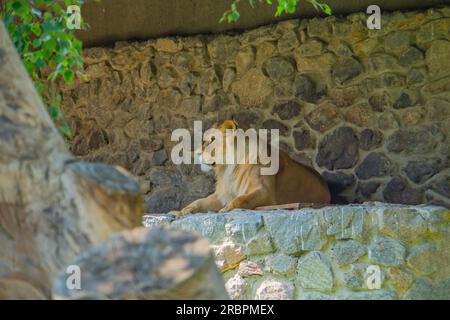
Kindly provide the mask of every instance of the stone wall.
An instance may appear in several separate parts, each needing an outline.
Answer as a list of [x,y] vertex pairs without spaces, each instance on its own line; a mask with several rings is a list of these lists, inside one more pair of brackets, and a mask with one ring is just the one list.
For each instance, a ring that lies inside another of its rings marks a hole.
[[[251,211],[237,210],[224,214],[200,214],[187,216],[171,222],[167,216],[157,215],[143,217],[147,227],[169,223],[173,227],[196,232],[210,240],[217,264],[224,274],[228,293],[232,299],[450,299],[450,213],[447,209],[430,206],[408,206],[367,203],[363,205],[338,206],[319,209],[306,209],[294,211]],[[373,270],[378,270],[379,286],[373,286],[370,281]]]
[[205,129],[211,123],[233,117],[243,128],[279,128],[281,133],[281,146],[297,161],[314,166],[328,181],[337,201],[359,202],[373,200],[407,204],[430,203],[450,206],[449,148],[450,142],[450,7],[419,12],[398,12],[382,15],[382,29],[369,31],[366,27],[366,14],[355,14],[345,17],[316,18],[309,20],[291,20],[237,34],[166,38],[134,43],[118,42],[111,48],[93,48],[85,50],[86,71],[91,80],[63,89],[63,103],[65,112],[75,136],[72,145],[73,152],[83,158],[122,165],[139,177],[145,195],[147,212],[167,212],[213,192],[213,177],[204,175],[193,165],[174,166],[170,160],[170,151],[174,143],[169,140],[172,129],[185,127],[192,129],[194,120],[203,120]]

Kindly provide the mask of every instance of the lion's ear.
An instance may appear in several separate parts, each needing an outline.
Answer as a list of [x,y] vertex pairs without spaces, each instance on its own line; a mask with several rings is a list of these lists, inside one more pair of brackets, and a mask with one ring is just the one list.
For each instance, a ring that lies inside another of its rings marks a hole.
[[226,129],[230,129],[234,130],[237,129],[237,123],[235,121],[231,120],[225,120],[222,125],[223,128]]

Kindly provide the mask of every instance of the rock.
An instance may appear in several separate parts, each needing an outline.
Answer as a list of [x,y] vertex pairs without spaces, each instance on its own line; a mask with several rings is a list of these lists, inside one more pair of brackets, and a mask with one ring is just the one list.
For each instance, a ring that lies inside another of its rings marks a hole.
[[319,150],[316,159],[317,164],[330,170],[352,168],[358,160],[358,149],[359,143],[356,135],[353,129],[349,127],[340,127],[330,134],[327,134],[319,144]]
[[370,56],[370,62],[372,69],[376,72],[391,71],[397,68],[398,68],[398,64],[397,59],[393,56],[388,54],[382,53],[377,53]]
[[448,198],[450,198],[450,177],[448,176],[441,176],[431,182],[430,184],[430,188],[440,194]]
[[417,102],[418,98],[416,93],[409,91],[403,90],[400,94],[400,95],[394,103],[393,107],[396,109],[400,109],[414,106]]
[[201,72],[197,82],[198,92],[203,95],[205,96],[209,96],[213,94],[219,89],[221,88],[221,83],[216,72],[212,67]]
[[404,269],[393,267],[392,267],[388,269],[388,273],[389,277],[393,282],[397,290],[398,290],[402,293],[409,289],[414,280],[414,276],[411,272]]
[[370,182],[359,182],[358,185],[358,190],[364,198],[368,198],[377,191],[381,183],[373,181],[368,181]]
[[296,267],[297,259],[282,253],[278,253],[273,255],[269,256],[265,259],[265,264],[268,271],[277,275],[287,276],[292,274]]
[[405,247],[398,241],[392,238],[376,237],[372,242],[369,247],[369,259],[377,263],[387,266],[397,266],[403,263],[405,255]]
[[253,276],[259,276],[263,275],[264,272],[261,266],[256,262],[248,260],[245,260],[240,262],[239,266],[238,273],[242,278]]
[[332,194],[337,194],[343,191],[349,187],[352,186],[355,181],[355,178],[353,174],[348,174],[341,172],[332,172],[326,171],[322,173],[323,178],[324,178],[328,185]]
[[277,114],[281,120],[288,120],[296,117],[300,114],[300,110],[301,108],[300,104],[294,101],[290,101],[285,103],[275,105],[272,110],[271,114]]
[[359,140],[360,145],[359,143],[360,148],[364,150],[369,151],[379,146],[380,146],[381,143],[383,139],[383,135],[380,131],[376,130],[366,129],[361,132]]
[[307,30],[309,36],[312,37],[325,38],[331,34],[331,27],[328,21],[324,19],[314,18],[308,21]]
[[411,47],[407,50],[400,56],[399,61],[400,65],[404,66],[405,67],[410,67],[414,66],[421,65],[424,63],[424,53],[415,47]]
[[250,239],[255,236],[257,232],[263,225],[262,216],[257,214],[250,216],[246,214],[241,216],[235,217],[230,221],[226,223],[225,228],[226,234],[240,242],[246,243],[248,239]]
[[345,42],[337,40],[332,40],[328,45],[328,50],[334,52],[336,55],[344,57],[351,57],[353,54],[352,50],[349,47]]
[[201,108],[203,113],[214,112],[224,109],[228,107],[232,104],[227,94],[218,93],[209,97],[204,97],[204,102]]
[[417,204],[422,203],[423,196],[423,192],[415,189],[411,187],[402,179],[398,177],[393,177],[384,189],[383,194],[385,200],[392,203],[411,204]]
[[368,104],[364,103],[357,105],[353,106],[347,109],[345,113],[345,120],[350,123],[354,124],[360,127],[367,127],[376,121],[377,118]]
[[299,296],[298,300],[335,300],[336,298],[332,295],[325,294],[318,292],[310,291],[312,292],[302,292]]
[[448,65],[444,61],[449,61],[450,57],[450,42],[445,40],[434,40],[426,53],[426,62],[430,75],[437,80],[440,76],[447,75],[450,69]]
[[180,203],[180,197],[179,199],[180,192],[178,188],[174,187],[163,187],[165,188],[160,188],[151,192],[150,194],[145,196],[145,212],[150,213],[161,213],[168,212],[172,210],[176,210],[179,209]]
[[151,159],[152,164],[155,165],[159,166],[164,164],[168,159],[166,151],[163,149],[153,152]]
[[284,58],[278,57],[274,57],[266,61],[263,67],[263,69],[265,72],[272,80],[277,81],[291,77],[295,71],[293,64],[289,61]]
[[315,109],[306,115],[306,120],[309,125],[315,130],[323,133],[335,126],[339,122],[338,113],[335,107],[330,104],[326,104]]
[[287,126],[280,122],[276,120],[272,119],[267,119],[269,120],[265,120],[262,124],[262,128],[269,130],[274,129],[278,129],[279,131],[279,135],[282,136],[287,136],[289,131],[289,129]]
[[[370,282],[369,277],[373,276],[369,268],[371,265],[364,263],[360,264],[353,264],[350,270],[344,272],[343,279],[345,284],[347,288],[354,289],[369,289],[368,284],[369,280]],[[379,283],[381,288],[386,277],[384,272],[380,269],[381,273],[378,275],[380,276]]]
[[435,139],[432,134],[428,131],[424,129],[401,129],[394,132],[388,139],[387,143],[387,147],[388,151],[395,153],[403,152],[407,154],[426,154],[432,152],[432,151],[436,145]]
[[278,41],[277,46],[280,53],[286,53],[298,47],[299,43],[297,36],[295,31],[291,30],[283,34],[283,35]]
[[274,215],[268,215],[264,216],[264,221],[266,228],[272,236],[276,247],[283,253],[290,255],[297,254],[302,251],[320,250],[324,244],[323,231],[321,233],[318,217],[305,214],[301,214],[281,213]]
[[249,290],[249,286],[248,282],[244,279],[237,273],[232,277],[225,283],[225,288],[228,294],[232,300],[242,300],[247,299],[247,294]]
[[449,296],[450,288],[450,280],[434,282],[427,278],[418,278],[413,284],[406,294],[404,295],[403,299],[408,300],[448,300],[450,295]]
[[315,147],[315,139],[311,132],[306,129],[302,129],[301,131],[294,131],[293,134],[294,141],[295,147],[297,150],[301,150],[313,148]]
[[337,107],[345,107],[350,106],[357,100],[361,93],[360,94],[360,89],[356,86],[351,86],[353,87],[343,88],[332,88],[328,91],[328,95],[332,100]]
[[322,253],[315,251],[306,254],[300,258],[298,262],[297,273],[297,277],[296,279],[300,286],[305,289],[316,289],[322,291],[330,291],[333,287],[333,281],[334,281],[330,263],[326,260]]
[[387,175],[390,173],[392,166],[391,161],[382,153],[375,152],[377,153],[370,153],[362,162],[356,169],[356,175],[361,179],[368,179],[374,177],[379,177]]
[[342,84],[349,80],[354,78],[363,72],[363,68],[361,64],[357,60],[353,58],[343,58],[338,61],[335,65],[332,71],[332,75],[335,80],[338,84]]
[[224,91],[228,93],[229,89],[234,81],[235,81],[236,75],[236,70],[232,68],[228,68],[226,69],[225,69],[222,81],[222,86]]
[[315,56],[319,55],[323,52],[324,48],[324,44],[320,41],[315,39],[313,39],[306,42],[299,46],[297,50],[296,50],[298,55],[306,57]]
[[174,40],[167,38],[158,38],[156,42],[156,48],[159,52],[160,51],[171,53],[174,53],[180,51],[182,47],[181,45],[176,43]]
[[339,300],[394,300],[397,298],[397,294],[392,290],[387,289],[384,289],[380,290],[350,292],[346,292],[338,295],[337,298]]
[[385,43],[386,49],[390,50],[391,51],[402,51],[409,47],[409,46],[411,42],[411,38],[412,36],[410,31],[402,30],[400,31],[396,31],[389,34],[386,38]]
[[272,243],[272,239],[270,235],[267,231],[262,231],[252,238],[247,242],[246,247],[248,255],[262,255],[274,252],[275,248],[274,248]]
[[289,282],[272,279],[267,279],[262,282],[256,290],[256,293],[254,299],[257,300],[293,300],[293,293],[294,289],[293,284]]
[[239,127],[245,130],[249,129],[250,128],[255,128],[255,126],[261,119],[261,118],[260,114],[253,110],[240,110],[235,114],[233,115],[234,119],[238,124]]
[[[208,239],[212,244],[222,243],[225,236],[225,229],[226,219],[223,214],[213,214],[208,216],[196,215],[189,215],[176,220],[171,224],[172,227],[179,228],[183,230],[191,231],[195,232]],[[237,248],[238,251],[241,247],[237,245],[234,247],[232,242],[228,239],[229,241],[224,243],[227,244],[231,243],[231,248]]]
[[235,82],[231,86],[232,91],[239,99],[240,103],[246,106],[260,106],[272,92],[272,87],[269,79],[264,76],[260,70],[253,68],[248,71],[241,79]]
[[424,236],[427,231],[427,222],[423,217],[421,212],[413,208],[404,207],[400,208],[388,208],[383,211],[383,221],[381,227],[381,233],[388,236],[399,239],[403,242],[412,242]]
[[335,235],[336,239],[358,239],[362,237],[364,230],[364,216],[365,218],[364,210],[356,210],[351,207],[337,207],[335,208],[329,208],[326,210],[322,209],[325,217],[325,223],[327,228],[326,233],[328,235]]
[[234,39],[234,38],[230,36],[225,35],[216,37],[211,41],[207,45],[207,49],[210,57],[212,61],[216,64],[226,64],[235,61],[235,58],[238,52],[240,47],[240,43],[238,39]]
[[237,53],[235,62],[237,74],[239,76],[243,75],[246,71],[254,65],[255,61],[255,54],[252,47],[250,46],[249,46],[242,49]]
[[191,71],[192,68],[194,64],[194,60],[193,56],[189,53],[185,52],[180,52],[172,57],[171,61],[172,63],[175,67],[178,72],[182,74]]
[[384,92],[380,93],[376,93],[372,95],[369,99],[369,103],[373,110],[377,112],[383,112],[385,109],[390,107],[390,98],[387,92]]
[[432,159],[430,160],[419,160],[415,161],[413,160],[408,162],[406,166],[403,170],[406,174],[410,180],[416,183],[422,183],[429,179],[433,176],[439,172],[442,166],[440,159]]
[[244,248],[240,245],[235,243],[230,239],[226,239],[218,245],[213,245],[212,249],[214,252],[216,259],[216,263],[219,269],[223,272],[234,268],[238,266],[241,261],[245,259]]
[[366,248],[360,242],[353,240],[347,240],[345,241],[340,241],[335,244],[331,249],[331,256],[335,262],[339,265],[343,265],[353,263],[366,253]]
[[450,251],[447,246],[447,248],[439,248],[435,245],[431,243],[425,243],[413,247],[410,251],[410,253],[407,258],[407,262],[410,267],[416,272],[423,275],[435,274],[442,274],[448,277],[450,274],[450,260],[449,255]]

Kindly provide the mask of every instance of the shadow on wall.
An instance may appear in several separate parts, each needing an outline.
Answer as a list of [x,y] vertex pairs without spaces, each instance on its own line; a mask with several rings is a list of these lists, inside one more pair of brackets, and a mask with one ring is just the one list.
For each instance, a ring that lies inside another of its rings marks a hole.
[[122,165],[139,177],[145,195],[147,212],[163,212],[178,208],[213,191],[214,178],[203,174],[193,165],[174,166],[169,158],[174,143],[169,140],[174,128],[192,128],[194,120],[202,120],[204,129],[214,122],[234,117],[243,128],[279,128],[281,147],[298,161],[316,168],[327,180],[337,201],[360,202],[372,200],[409,204],[430,203],[450,206],[449,148],[450,108],[450,45],[448,32],[450,25],[450,7],[417,12],[383,14],[381,30],[367,30],[365,14],[354,14],[344,18],[329,17],[306,20],[290,20],[248,31],[239,35],[224,35],[166,38],[134,43],[118,42],[111,48],[93,48],[85,50],[86,71],[91,80],[63,90],[63,102],[66,115],[75,134],[72,146],[73,153],[83,158]]

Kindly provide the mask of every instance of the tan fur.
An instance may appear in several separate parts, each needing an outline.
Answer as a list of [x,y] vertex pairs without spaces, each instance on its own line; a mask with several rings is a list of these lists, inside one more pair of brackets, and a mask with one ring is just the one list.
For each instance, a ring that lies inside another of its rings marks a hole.
[[[214,165],[214,169],[216,177],[216,191],[206,198],[196,200],[181,210],[171,213],[177,215],[183,215],[189,212],[193,213],[213,211],[227,212],[236,208],[253,209],[259,206],[277,205],[289,203],[315,203],[326,204],[330,203],[330,194],[326,183],[318,172],[312,168],[298,163],[293,160],[285,153],[280,150],[280,164],[278,173],[274,175],[260,175],[261,164]],[[236,129],[237,125],[232,120],[228,120],[218,127],[225,134],[225,129]]]

